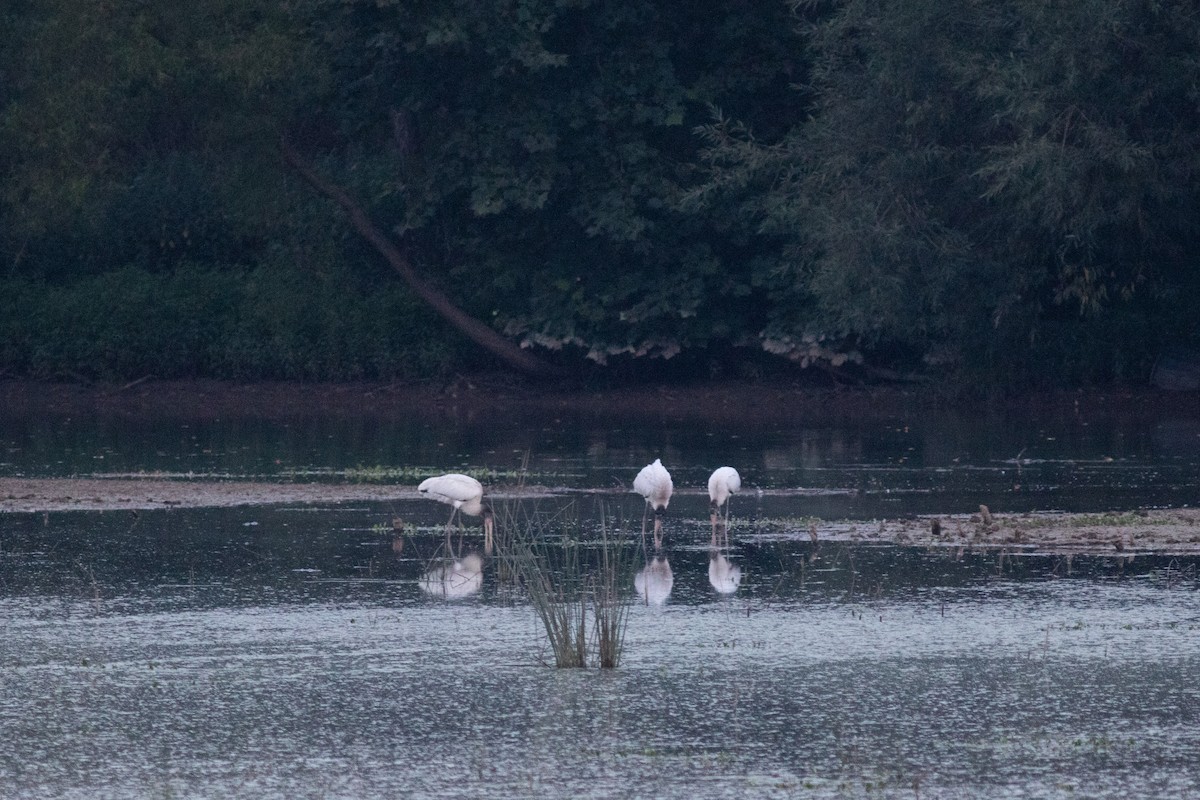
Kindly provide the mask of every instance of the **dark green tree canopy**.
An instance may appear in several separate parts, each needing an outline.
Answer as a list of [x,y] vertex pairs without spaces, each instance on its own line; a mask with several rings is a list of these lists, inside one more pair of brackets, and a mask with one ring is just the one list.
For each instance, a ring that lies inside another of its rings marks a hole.
[[[1073,3],[902,0],[669,6],[644,0],[507,0],[491,3],[378,0],[201,0],[191,4],[21,0],[0,13],[11,43],[0,50],[0,254],[4,267],[1,370],[39,374],[204,374],[285,377],[389,377],[484,366],[490,363],[427,298],[440,297],[494,333],[573,370],[584,364],[655,364],[677,355],[714,366],[791,361],[842,368],[850,375],[984,375],[1016,383],[1146,379],[1156,354],[1169,345],[1196,346],[1197,154],[1200,150],[1200,18],[1188,3],[1089,0]],[[104,341],[121,298],[173,297],[176,309],[145,332],[93,349],[68,346],[73,338]],[[421,284],[403,284],[345,209],[305,182],[296,163],[350,199]],[[67,306],[74,310],[51,330],[32,315]],[[281,137],[294,148],[291,167],[280,152]],[[109,308],[75,300],[103,296]]]
[[692,131],[714,103],[729,102],[758,120],[752,97],[770,97],[775,107],[792,99],[786,78],[797,56],[786,7],[729,10],[717,2],[668,13],[650,1],[614,4],[578,1],[491,3],[485,11],[476,4],[318,3],[311,8],[314,20],[341,22],[328,36],[338,91],[321,112],[336,115],[340,147],[336,163],[359,196],[372,198],[372,214],[388,222],[415,260],[444,281],[469,309],[529,344],[555,349],[574,346],[599,362],[617,353],[668,355],[715,340],[738,339],[755,309],[744,270],[729,267],[721,250],[731,247],[725,236],[711,234],[703,217],[680,210],[680,195],[695,178],[697,140]]
[[[1025,368],[1048,369],[1029,354],[1046,347],[1080,363],[1075,378],[1116,376],[1136,373],[1158,339],[1197,333],[1179,299],[1195,296],[1196,202],[1200,20],[1188,3],[1139,3],[1093,0],[1063,6],[1032,2],[946,4],[919,2],[850,2],[801,5],[814,21],[805,28],[817,109],[777,141],[760,141],[746,128],[728,120],[705,128],[714,177],[698,196],[741,197],[742,214],[759,232],[784,238],[774,275],[795,300],[775,317],[774,327],[786,342],[839,342],[844,350],[874,349],[931,363],[972,363],[978,368],[1019,357]],[[1089,331],[1103,335],[1110,349],[1079,346]]]

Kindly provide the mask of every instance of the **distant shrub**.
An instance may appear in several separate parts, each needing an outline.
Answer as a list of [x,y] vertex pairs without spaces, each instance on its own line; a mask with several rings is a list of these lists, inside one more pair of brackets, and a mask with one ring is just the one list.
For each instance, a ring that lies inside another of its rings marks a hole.
[[306,276],[268,268],[222,268],[186,264],[168,274],[155,274],[131,266],[63,285],[20,278],[0,279],[0,369],[11,375],[46,378],[129,379],[150,375],[164,379],[201,376],[236,379],[344,380],[408,378],[443,374],[464,360],[465,347],[421,304],[398,285],[370,289],[339,278]]

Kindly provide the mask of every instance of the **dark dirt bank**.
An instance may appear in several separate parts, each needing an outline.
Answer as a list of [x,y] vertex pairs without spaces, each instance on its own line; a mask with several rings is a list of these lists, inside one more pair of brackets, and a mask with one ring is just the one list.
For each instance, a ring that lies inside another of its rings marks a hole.
[[155,381],[148,378],[123,385],[48,383],[0,379],[0,416],[21,417],[98,415],[147,419],[286,418],[320,416],[411,415],[437,419],[498,415],[511,418],[571,416],[684,419],[703,419],[714,423],[772,421],[821,418],[836,421],[852,418],[916,416],[947,408],[984,406],[997,412],[1099,417],[1153,410],[1200,418],[1200,394],[1156,391],[1151,389],[1064,391],[1004,396],[983,391],[970,395],[946,395],[936,385],[869,387],[818,386],[811,381],[718,382],[683,385],[592,387],[569,384],[530,384],[499,376],[459,379],[443,384],[319,384],[273,383],[238,384],[214,381]]

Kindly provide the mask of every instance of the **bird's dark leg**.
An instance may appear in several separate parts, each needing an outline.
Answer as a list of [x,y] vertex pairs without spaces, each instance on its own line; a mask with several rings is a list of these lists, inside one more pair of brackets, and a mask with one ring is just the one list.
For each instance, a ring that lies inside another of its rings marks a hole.
[[649,505],[647,504],[644,508],[643,520],[641,534],[641,541],[644,555],[646,551],[646,540],[647,523],[649,511]]
[[662,513],[661,509],[655,509],[654,520],[654,544],[656,552],[662,548]]
[[489,556],[493,555],[494,543],[494,515],[489,511],[483,515],[484,537],[484,555]]
[[454,558],[455,555],[452,547],[451,536],[451,527],[458,510],[457,508],[452,508],[451,514],[446,524],[445,531],[445,545],[447,554]]

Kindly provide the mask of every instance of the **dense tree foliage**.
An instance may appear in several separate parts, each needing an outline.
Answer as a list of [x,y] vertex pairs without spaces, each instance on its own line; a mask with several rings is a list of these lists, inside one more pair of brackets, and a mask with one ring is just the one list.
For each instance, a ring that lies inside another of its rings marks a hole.
[[1011,378],[1058,381],[1145,377],[1148,362],[1165,339],[1195,340],[1197,181],[1200,127],[1200,20],[1191,4],[1088,0],[1071,4],[969,2],[958,4],[848,1],[826,9],[805,31],[817,103],[811,120],[796,124],[780,141],[761,141],[735,120],[707,128],[714,179],[700,196],[737,196],[756,230],[785,240],[775,263],[776,297],[793,296],[776,308],[771,336],[803,356],[816,341],[851,354],[889,355],[894,362],[961,365]]
[[371,220],[425,285],[494,331],[573,370],[587,363],[660,365],[666,356],[715,369],[779,356],[871,374],[952,374],[1055,383],[1146,378],[1152,360],[1167,342],[1195,342],[1197,180],[1200,19],[1186,3],[1086,0],[1060,8],[1033,1],[944,5],[925,0],[663,5],[645,0],[509,0],[489,4],[387,0],[198,0],[194,3],[19,0],[0,14],[10,37],[0,52],[0,371],[37,375],[345,378],[435,374],[489,363],[453,325],[396,276],[339,205],[311,188],[280,154],[280,141]]
[[280,199],[282,174],[276,167],[274,131],[278,122],[323,77],[294,26],[275,4],[221,0],[181,5],[163,0],[129,3],[82,0],[34,0],[9,11],[10,46],[2,51],[4,96],[0,124],[0,161],[4,171],[2,244],[9,272],[67,280],[132,264],[161,271],[187,259],[224,264],[261,253],[262,230],[286,227],[291,207]]
[[331,170],[340,168],[354,195],[372,198],[373,215],[390,223],[412,259],[442,280],[465,306],[510,335],[549,349],[571,347],[602,363],[614,354],[666,355],[743,335],[756,312],[741,270],[727,265],[731,243],[700,214],[681,212],[683,183],[692,180],[698,143],[691,129],[704,120],[709,104],[728,101],[756,119],[764,115],[752,100],[765,96],[774,104],[793,100],[786,80],[796,54],[785,6],[734,9],[713,1],[668,14],[655,2],[598,3],[581,0],[544,0],[493,4],[337,2],[310,7],[325,33],[338,91],[319,111],[336,121]]

